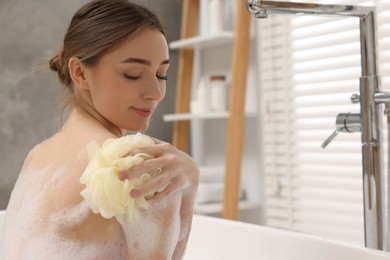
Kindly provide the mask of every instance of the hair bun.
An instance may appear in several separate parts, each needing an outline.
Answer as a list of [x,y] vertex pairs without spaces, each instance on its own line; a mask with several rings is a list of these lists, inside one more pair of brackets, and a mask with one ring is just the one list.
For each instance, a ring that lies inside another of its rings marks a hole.
[[65,65],[63,61],[64,54],[64,50],[62,47],[59,52],[54,56],[50,59],[49,64],[50,69],[57,72],[58,74],[58,76],[62,84],[65,84],[63,85],[68,86],[72,84],[72,80],[70,76],[69,70],[66,63]]
[[49,64],[50,69],[54,71],[59,72],[60,70],[60,62],[58,54],[55,55],[55,56],[50,59]]

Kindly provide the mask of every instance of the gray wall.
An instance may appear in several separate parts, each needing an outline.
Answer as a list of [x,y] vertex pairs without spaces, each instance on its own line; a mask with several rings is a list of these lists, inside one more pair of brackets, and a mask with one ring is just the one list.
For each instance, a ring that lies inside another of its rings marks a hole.
[[[55,73],[42,68],[53,54],[59,48],[70,19],[76,10],[88,1],[84,0],[0,0],[0,141],[0,164],[3,168],[0,172],[0,209],[5,208],[23,162],[29,150],[36,144],[51,136],[60,127],[60,118],[57,106],[58,99],[61,93],[61,86],[58,82]],[[168,76],[167,96],[156,113],[146,133],[163,140],[170,141],[171,137],[172,125],[162,121],[162,114],[174,112],[174,105],[177,71],[177,52],[171,50],[171,67]],[[180,34],[181,0],[137,0],[136,2],[144,5],[158,13],[167,30],[167,38],[168,42],[178,39]]]

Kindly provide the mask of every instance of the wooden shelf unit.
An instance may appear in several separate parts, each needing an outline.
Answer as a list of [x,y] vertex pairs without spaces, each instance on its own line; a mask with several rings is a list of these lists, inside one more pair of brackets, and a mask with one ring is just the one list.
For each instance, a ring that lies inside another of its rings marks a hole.
[[[179,48],[179,64],[176,97],[176,114],[188,114],[190,110],[191,90],[188,86],[192,86],[192,75],[194,59],[194,52],[193,48],[202,44],[209,44],[205,47],[210,47],[214,44],[219,44],[233,40],[231,74],[231,84],[229,97],[228,127],[227,132],[225,166],[226,167],[224,196],[221,217],[228,219],[237,220],[239,215],[239,198],[240,176],[242,158],[245,120],[245,100],[250,43],[250,15],[246,8],[246,0],[236,0],[236,6],[235,29],[234,33],[223,33],[223,37],[215,37],[215,42],[197,35],[197,28],[199,16],[199,0],[183,0],[182,21],[181,38],[180,42],[172,43],[170,48]],[[173,137],[173,144],[179,149],[188,152],[189,146],[189,120],[178,120],[174,122]]]

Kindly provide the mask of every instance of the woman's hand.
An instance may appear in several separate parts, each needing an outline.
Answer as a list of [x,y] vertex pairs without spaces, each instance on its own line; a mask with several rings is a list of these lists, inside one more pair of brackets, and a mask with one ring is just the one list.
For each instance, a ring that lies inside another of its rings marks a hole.
[[134,166],[119,177],[122,179],[132,179],[140,176],[145,173],[152,173],[156,171],[156,169],[161,169],[161,172],[145,183],[134,188],[131,192],[132,197],[144,196],[157,190],[168,183],[170,183],[165,190],[156,194],[153,198],[153,200],[158,200],[158,198],[171,194],[176,191],[181,190],[195,194],[199,181],[199,168],[193,159],[185,153],[177,149],[171,144],[155,139],[154,138],[155,144],[145,147],[132,150],[130,155],[134,155],[138,153],[145,153],[154,157]]

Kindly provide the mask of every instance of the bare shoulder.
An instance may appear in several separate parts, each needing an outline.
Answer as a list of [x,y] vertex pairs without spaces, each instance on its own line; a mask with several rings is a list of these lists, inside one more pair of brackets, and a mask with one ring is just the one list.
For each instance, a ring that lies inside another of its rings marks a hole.
[[[11,197],[7,213],[14,220],[12,227],[8,230],[8,234],[23,234],[23,239],[12,241],[13,245],[23,248],[30,248],[34,245],[34,250],[53,251],[51,245],[55,242],[62,245],[80,245],[79,252],[84,252],[95,245],[96,256],[106,253],[126,254],[126,249],[123,245],[124,236],[120,224],[114,219],[106,219],[97,214],[92,213],[79,193],[85,188],[80,184],[79,179],[88,163],[86,147],[87,142],[96,138],[82,138],[76,137],[72,142],[61,136],[55,136],[34,147],[27,157],[21,175]],[[98,136],[95,140],[99,143],[104,142],[105,136]],[[103,259],[113,259],[108,256]],[[89,245],[84,249],[82,245]],[[120,256],[114,259],[122,259]],[[41,241],[36,243],[31,241]]]
[[51,153],[50,158],[48,163],[52,163],[58,174],[63,173],[62,179],[64,189],[62,191],[65,196],[60,196],[63,198],[56,202],[63,206],[66,206],[79,203],[82,199],[80,192],[85,188],[84,185],[80,184],[80,178],[88,164],[88,151],[87,149],[88,145],[91,141],[95,141],[100,147],[107,139],[115,137],[108,133],[103,132],[101,133],[82,133],[78,135],[75,134],[71,135],[67,133],[60,133],[46,143],[46,147],[42,147],[40,154],[42,157],[47,152]]
[[47,214],[54,210],[72,207],[82,202],[83,199],[79,193],[85,188],[80,182],[80,178],[88,164],[88,155],[87,146],[91,141],[95,141],[100,145],[110,138],[113,138],[114,136],[103,131],[89,132],[79,131],[79,134],[68,131],[58,133],[41,143],[35,146],[29,153],[25,161],[21,175],[32,175],[36,178],[39,177],[44,183],[41,190],[45,195],[41,205]]
[[[56,223],[58,229],[64,237],[75,238],[85,241],[95,240],[99,238],[109,240],[112,238],[117,238],[121,231],[116,221],[104,219],[100,215],[92,213],[84,202],[83,197],[79,194],[86,187],[80,183],[80,178],[88,164],[88,155],[87,146],[89,142],[95,141],[100,145],[106,140],[113,137],[109,134],[93,135],[89,136],[85,135],[72,136],[72,138],[65,133],[60,133],[43,143],[37,146],[32,152],[31,158],[34,160],[44,157],[45,159],[38,159],[42,165],[49,169],[46,179],[46,184],[44,190],[46,201],[42,206],[46,216],[51,218],[50,223]],[[98,234],[94,238],[89,234]]]

